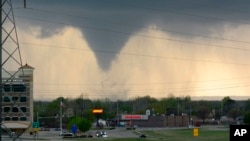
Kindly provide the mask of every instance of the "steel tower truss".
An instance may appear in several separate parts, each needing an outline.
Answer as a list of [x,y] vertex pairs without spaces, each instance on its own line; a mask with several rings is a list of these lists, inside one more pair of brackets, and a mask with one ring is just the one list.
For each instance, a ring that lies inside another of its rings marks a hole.
[[19,46],[17,32],[16,27],[13,10],[12,4],[11,0],[2,0],[1,8],[2,10],[2,20],[1,24],[2,32],[2,44],[1,42],[2,50],[2,72],[7,74],[6,75],[11,79],[18,71],[18,67],[19,69],[22,65],[22,61]]
[[[4,92],[4,88],[7,83],[8,87],[12,87],[12,82],[17,74],[20,73],[20,69],[22,66],[22,61],[21,56],[18,39],[13,9],[11,0],[0,0],[1,5],[0,22],[1,23],[0,28],[0,56],[1,68],[0,77],[1,81],[0,92],[0,122],[1,126],[0,135],[0,141],[1,141],[2,137],[2,129],[6,130],[6,131],[10,133],[14,132],[5,127],[4,128],[3,122],[9,112],[7,112],[3,113],[3,97],[8,97],[10,101],[10,107],[17,107],[19,112],[24,116],[26,116],[24,112],[22,112],[21,108],[16,104],[16,100],[7,92]],[[14,138],[17,138],[22,134],[18,134],[10,137]],[[21,72],[23,72],[22,69]]]

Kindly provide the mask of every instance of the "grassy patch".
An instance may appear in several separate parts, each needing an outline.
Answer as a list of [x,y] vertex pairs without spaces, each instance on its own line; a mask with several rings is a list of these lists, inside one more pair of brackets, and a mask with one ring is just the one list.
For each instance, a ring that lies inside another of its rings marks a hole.
[[184,141],[182,140],[189,141],[213,141],[217,140],[222,141],[228,141],[229,139],[229,131],[223,130],[214,130],[202,129],[203,128],[199,129],[199,135],[196,137],[193,136],[193,130],[191,129],[182,129],[162,130],[158,130],[144,131],[141,133],[145,134],[150,138],[154,140],[159,140],[178,141]]

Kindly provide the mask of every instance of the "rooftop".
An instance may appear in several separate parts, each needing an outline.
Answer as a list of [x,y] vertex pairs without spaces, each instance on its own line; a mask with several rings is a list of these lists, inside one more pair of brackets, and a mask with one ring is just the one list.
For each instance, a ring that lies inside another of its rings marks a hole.
[[25,65],[19,68],[20,69],[34,69],[34,68],[30,66],[26,63]]

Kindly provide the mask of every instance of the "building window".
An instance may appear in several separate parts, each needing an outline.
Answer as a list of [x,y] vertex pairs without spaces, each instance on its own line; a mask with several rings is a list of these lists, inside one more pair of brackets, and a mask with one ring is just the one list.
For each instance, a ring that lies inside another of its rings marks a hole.
[[26,121],[28,119],[25,117],[20,117],[21,122],[22,121]]
[[10,102],[10,98],[8,97],[4,97],[4,102]]
[[27,98],[25,97],[20,97],[20,102],[27,102]]
[[22,92],[26,91],[26,89],[25,85],[21,84],[15,84],[11,86],[13,87],[12,88],[13,92]]
[[11,108],[9,107],[4,107],[4,112],[9,112]]
[[13,107],[12,110],[12,112],[18,112],[18,108],[17,107]]
[[15,84],[9,85],[11,84],[5,84],[4,87],[4,92],[11,92],[9,91],[18,92],[25,92],[26,90],[26,86],[23,84]]
[[26,107],[22,107],[20,108],[22,112],[27,112],[27,108]]
[[13,102],[14,101],[18,101],[19,97],[12,97]]
[[11,88],[10,85],[6,85],[8,84],[4,85],[4,92],[10,92]]
[[12,121],[18,121],[18,117],[12,117]]
[[10,121],[10,117],[5,117],[4,121],[5,120],[6,121]]

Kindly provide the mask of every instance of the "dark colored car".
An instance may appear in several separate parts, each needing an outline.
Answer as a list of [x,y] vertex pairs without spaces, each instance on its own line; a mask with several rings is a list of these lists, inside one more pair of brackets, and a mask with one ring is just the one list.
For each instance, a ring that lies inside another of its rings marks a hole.
[[74,136],[74,134],[69,132],[63,132],[58,135],[60,136],[66,137],[70,137]]

